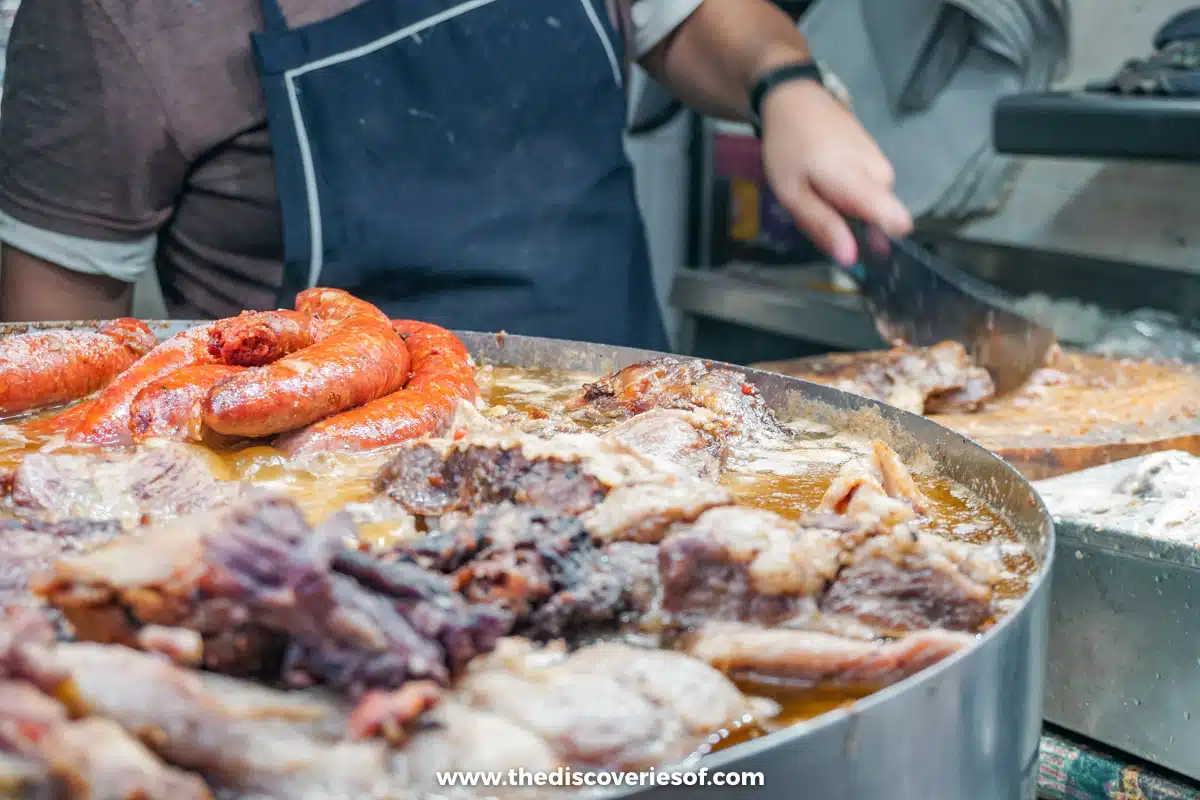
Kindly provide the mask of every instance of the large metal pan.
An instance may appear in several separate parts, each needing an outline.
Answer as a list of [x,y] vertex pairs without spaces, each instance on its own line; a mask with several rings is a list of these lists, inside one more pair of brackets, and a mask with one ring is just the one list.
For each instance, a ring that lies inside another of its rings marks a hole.
[[[1006,517],[1039,560],[1040,568],[1024,601],[972,647],[935,666],[852,705],[782,731],[714,754],[702,763],[707,769],[763,772],[766,786],[711,788],[714,797],[843,800],[1032,800],[1036,795],[1036,773],[1046,663],[1050,572],[1054,534],[1050,517],[1035,491],[1015,470],[974,443],[930,421],[845,392],[771,373],[738,367],[783,419],[802,414],[836,424],[865,409],[878,409],[877,432],[905,458],[923,448],[933,456],[945,476],[969,488]],[[526,337],[463,332],[459,335],[474,356],[484,362],[604,373],[659,354],[633,349]],[[683,800],[699,793],[695,786],[657,786],[618,794],[643,800]],[[31,330],[92,327],[92,322],[0,326],[0,335]],[[160,337],[170,336],[198,322],[150,322]],[[867,424],[858,413],[855,426]]]

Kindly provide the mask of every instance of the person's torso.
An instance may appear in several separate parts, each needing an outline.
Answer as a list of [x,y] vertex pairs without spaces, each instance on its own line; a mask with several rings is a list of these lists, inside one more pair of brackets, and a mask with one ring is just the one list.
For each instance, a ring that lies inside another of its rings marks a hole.
[[[191,166],[173,215],[159,235],[158,268],[169,311],[175,317],[218,317],[249,308],[274,308],[283,272],[282,225],[262,89],[252,53],[250,34],[264,29],[260,0],[184,0],[167,4],[158,0],[105,0],[158,86],[173,137]],[[291,26],[299,26],[337,15],[359,4],[359,0],[279,0]]]
[[[281,223],[262,92],[251,51],[250,34],[263,28],[260,0],[185,0],[165,4],[159,0],[107,0],[105,6],[141,57],[158,90],[172,137],[191,165],[172,218],[160,232],[157,262],[168,308],[175,317],[218,317],[246,308],[272,308],[282,273]],[[360,0],[283,0],[296,25],[311,22],[342,12]]]

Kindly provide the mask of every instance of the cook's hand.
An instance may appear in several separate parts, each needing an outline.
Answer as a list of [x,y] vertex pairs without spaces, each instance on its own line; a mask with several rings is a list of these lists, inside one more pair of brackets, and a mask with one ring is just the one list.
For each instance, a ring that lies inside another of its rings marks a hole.
[[851,265],[857,260],[856,243],[844,217],[849,216],[877,225],[894,237],[907,234],[913,228],[910,214],[893,193],[894,172],[891,165],[851,112],[821,86],[811,81],[797,81],[776,86],[765,98],[762,108],[763,161],[767,177],[776,196],[815,244],[841,265]]

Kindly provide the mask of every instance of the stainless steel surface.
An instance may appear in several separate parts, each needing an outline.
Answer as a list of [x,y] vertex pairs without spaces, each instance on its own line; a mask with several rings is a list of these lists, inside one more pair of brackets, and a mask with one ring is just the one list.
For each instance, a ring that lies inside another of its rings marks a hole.
[[[1111,529],[1098,529],[1086,519],[1067,512],[1056,517],[1057,557],[1052,595],[1045,719],[1070,731],[1200,781],[1200,549]],[[1057,496],[1069,499],[1072,482],[1087,481],[1090,490],[1116,485],[1144,459],[1140,457],[1041,482],[1038,486],[1053,509]]]
[[902,342],[919,347],[932,346],[947,340],[963,343],[977,365],[989,370],[999,392],[1012,391],[1025,383],[1035,370],[1043,365],[1047,351],[1056,342],[1052,331],[1009,310],[1009,300],[998,290],[939,259],[910,240],[890,238],[879,229],[853,221],[860,259],[850,274],[858,281],[863,300],[883,339],[889,343]]
[[[927,420],[848,393],[770,373],[738,367],[782,416],[796,410],[832,422],[860,409],[876,408],[889,431],[882,434],[903,458],[927,450],[948,477],[971,489],[1007,518],[1040,561],[1040,569],[1024,601],[970,648],[911,678],[844,708],[791,728],[717,753],[702,762],[704,769],[764,772],[766,787],[717,789],[713,795],[723,800],[810,797],[826,800],[1034,800],[1043,695],[1050,582],[1054,535],[1048,512],[1030,485],[1007,464],[966,439]],[[599,372],[616,369],[657,354],[634,349],[524,337],[464,332],[459,334],[474,356],[486,362]],[[696,786],[657,786],[619,794],[649,800],[684,800],[698,795]],[[163,337],[197,323],[151,323]],[[6,325],[0,332],[19,332],[28,326]],[[59,323],[57,327],[78,327],[82,323]]]
[[[871,320],[863,311],[857,295],[807,290],[794,287],[795,280],[782,279],[777,283],[749,280],[745,274],[733,274],[723,270],[683,270],[676,277],[669,302],[688,314],[716,319],[823,344],[830,347],[853,350],[879,349],[883,343]],[[804,273],[815,279],[822,278],[829,271],[825,267],[812,266],[800,268],[770,268],[781,273]]]

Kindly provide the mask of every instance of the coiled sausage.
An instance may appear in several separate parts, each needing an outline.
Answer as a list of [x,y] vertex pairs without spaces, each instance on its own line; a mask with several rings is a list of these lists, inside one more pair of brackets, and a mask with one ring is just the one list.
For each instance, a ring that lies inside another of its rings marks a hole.
[[150,438],[163,438],[218,446],[227,443],[227,439],[205,427],[203,423],[204,404],[213,388],[222,382],[245,371],[246,367],[223,364],[204,364],[185,367],[149,384],[138,393],[132,405],[130,426],[133,442],[140,442]]
[[315,288],[299,293],[295,310],[312,315],[330,325],[330,331],[320,342],[268,365],[236,375],[213,389],[206,406],[204,422],[212,430],[229,436],[258,437],[294,430],[350,408],[366,403],[400,389],[408,376],[409,352],[386,316],[374,306],[338,289]]
[[250,312],[214,323],[209,341],[209,353],[217,363],[245,367],[265,365],[310,346],[323,339],[330,331],[330,324],[308,313],[285,310]]
[[292,455],[339,450],[369,450],[444,431],[452,418],[460,401],[474,402],[479,396],[473,361],[462,342],[451,331],[429,323],[404,320],[393,322],[394,329],[403,336],[412,360],[412,373],[405,388],[360,407],[321,421],[277,441],[276,446]]

